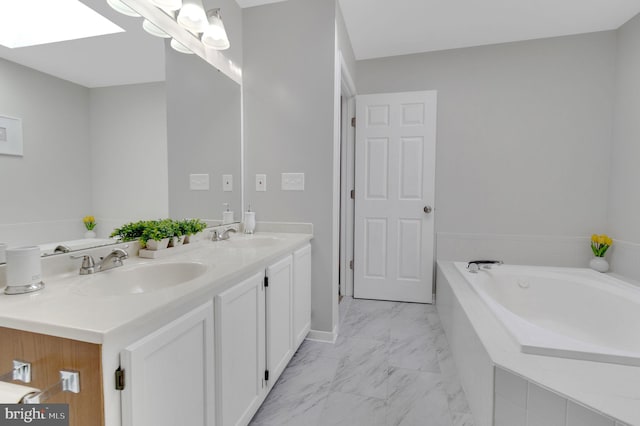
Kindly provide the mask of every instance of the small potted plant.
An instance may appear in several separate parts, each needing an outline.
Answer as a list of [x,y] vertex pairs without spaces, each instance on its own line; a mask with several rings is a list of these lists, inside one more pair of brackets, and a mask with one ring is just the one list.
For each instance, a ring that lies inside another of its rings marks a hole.
[[174,229],[168,222],[160,220],[146,222],[145,228],[140,237],[140,241],[142,245],[146,246],[147,249],[152,250],[159,250],[167,248],[168,244],[174,233]]
[[147,221],[136,221],[138,222],[133,222],[122,225],[120,228],[116,228],[111,234],[110,237],[119,239],[124,242],[138,240],[142,235],[147,225]]
[[83,222],[85,227],[87,230],[84,235],[84,238],[94,238],[96,237],[96,233],[93,229],[97,226],[94,216],[90,215],[88,215],[83,218]]
[[196,241],[196,235],[203,231],[207,227],[206,223],[201,220],[196,218],[197,219],[185,219],[178,222],[180,228],[182,232],[185,236],[185,244],[187,244]]
[[607,272],[610,266],[604,256],[609,248],[613,244],[613,240],[608,236],[604,234],[599,235],[593,234],[591,238],[591,248],[594,255],[589,264],[590,267],[595,270],[601,272]]
[[162,221],[171,231],[172,235],[169,241],[169,247],[176,247],[181,246],[184,242],[185,236],[178,222],[171,219],[166,219]]

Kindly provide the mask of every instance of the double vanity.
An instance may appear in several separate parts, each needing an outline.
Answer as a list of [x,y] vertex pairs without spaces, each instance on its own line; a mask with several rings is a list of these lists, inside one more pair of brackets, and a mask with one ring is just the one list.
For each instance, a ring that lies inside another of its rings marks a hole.
[[[89,275],[79,275],[80,261],[63,254],[43,262],[45,290],[18,296],[0,295],[0,341],[12,343],[0,351],[0,369],[9,370],[14,359],[32,362],[33,379],[29,386],[43,389],[58,381],[58,370],[80,371],[80,393],[59,393],[48,402],[69,402],[71,425],[145,426],[172,425],[242,425],[248,423],[310,330],[311,257],[311,233],[257,233],[252,235],[237,234],[224,241],[203,240],[161,259],[136,258],[137,243],[128,247],[129,257],[121,267]],[[114,250],[114,246],[95,249],[87,252],[97,258]]]

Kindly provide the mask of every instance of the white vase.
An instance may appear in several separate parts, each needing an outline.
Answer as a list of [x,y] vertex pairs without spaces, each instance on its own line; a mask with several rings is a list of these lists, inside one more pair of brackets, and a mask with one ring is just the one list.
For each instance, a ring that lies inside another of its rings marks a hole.
[[146,248],[149,250],[157,250],[166,249],[168,245],[169,241],[169,238],[165,238],[159,241],[153,240],[151,239],[146,242]]
[[169,247],[177,247],[183,245],[185,238],[185,236],[182,236],[178,237],[172,237],[169,242]]
[[589,263],[590,268],[603,273],[608,271],[609,269],[609,265],[607,261],[604,257],[593,257]]
[[87,230],[84,234],[84,238],[88,239],[92,238],[96,238],[96,232],[92,230]]

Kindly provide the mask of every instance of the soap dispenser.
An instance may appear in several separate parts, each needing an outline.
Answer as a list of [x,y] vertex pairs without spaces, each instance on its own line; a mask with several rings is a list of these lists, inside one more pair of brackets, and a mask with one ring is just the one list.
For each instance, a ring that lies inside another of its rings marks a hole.
[[251,211],[250,204],[248,209],[244,214],[244,232],[247,234],[253,234],[255,229],[256,224],[255,217],[255,212]]
[[229,203],[223,203],[223,204],[226,208],[223,212],[223,216],[222,223],[223,225],[233,223],[234,221],[234,215],[233,211],[230,211],[229,207]]

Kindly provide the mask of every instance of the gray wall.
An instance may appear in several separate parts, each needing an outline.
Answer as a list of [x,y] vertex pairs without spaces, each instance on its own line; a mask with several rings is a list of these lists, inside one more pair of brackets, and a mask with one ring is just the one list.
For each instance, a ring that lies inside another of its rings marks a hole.
[[168,211],[166,127],[166,116],[164,83],[157,83],[89,89],[5,60],[0,59],[0,114],[23,118],[24,157],[0,156],[0,180],[6,183],[0,208],[0,240],[13,246],[61,241],[82,238],[85,230],[81,220],[84,215],[93,214],[99,222],[96,231],[100,237],[108,235],[114,227],[135,219],[166,216]]
[[[176,52],[167,45],[166,53],[167,123],[169,169],[169,215],[174,218],[195,217],[222,220],[223,203],[230,203],[236,220],[241,220],[241,87],[195,55],[186,55]],[[210,189],[206,191],[194,191],[189,189],[189,177],[190,173],[210,175]],[[233,178],[233,192],[222,192],[222,174],[231,174]]]
[[[357,85],[359,94],[433,89],[438,91],[436,198],[436,229],[438,233],[438,258],[463,258],[475,254],[489,254],[520,262],[573,263],[586,262],[589,248],[582,239],[594,232],[603,232],[607,217],[608,180],[612,133],[616,54],[616,32],[603,32],[590,34],[362,61],[357,62]],[[513,252],[513,236],[521,236],[515,246],[524,248],[518,253]],[[577,249],[580,255],[566,257]]]
[[355,55],[353,51],[350,39],[338,1],[335,1],[336,7],[336,29],[338,46],[352,79],[355,78],[356,68],[356,62]]
[[640,256],[640,193],[637,188],[640,181],[640,168],[638,164],[640,157],[640,14],[618,29],[617,83],[616,87],[615,120],[612,158],[608,224],[612,236],[617,240],[614,244],[610,258],[615,271],[640,281],[640,272],[637,267],[637,260]]
[[[333,303],[332,262],[335,254],[332,249],[334,84],[335,26],[335,2],[325,0],[296,0],[244,9],[244,67],[243,72],[245,167],[245,203],[251,203],[258,221],[312,222],[314,226],[312,285],[312,329],[330,332],[333,327]],[[279,175],[284,172],[305,172],[305,191],[281,191]],[[259,172],[267,175],[267,192],[255,192],[255,176]]]
[[0,205],[0,239],[12,245],[32,244],[60,240],[62,236],[80,238],[84,230],[80,219],[91,212],[91,197],[87,196],[91,190],[91,172],[89,134],[89,89],[8,61],[0,59],[0,115],[22,118],[24,153],[23,157],[0,156],[0,181],[3,187]]
[[168,194],[166,112],[166,97],[165,84],[162,82],[90,89],[90,120],[92,204],[99,223],[95,230],[99,236],[108,236],[114,228],[130,221],[168,216]]

